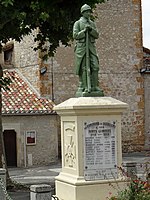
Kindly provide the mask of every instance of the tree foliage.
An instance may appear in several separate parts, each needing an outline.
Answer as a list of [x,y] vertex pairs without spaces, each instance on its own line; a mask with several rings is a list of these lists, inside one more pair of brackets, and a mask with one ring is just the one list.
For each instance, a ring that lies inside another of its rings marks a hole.
[[106,2],[103,0],[0,0],[0,39],[1,43],[5,43],[11,38],[17,41],[21,41],[24,36],[30,34],[32,30],[38,27],[39,31],[35,39],[38,43],[37,49],[45,50],[43,47],[46,41],[48,41],[50,45],[48,50],[50,57],[54,53],[59,44],[60,40],[64,45],[68,45],[68,43],[72,38],[72,28],[74,21],[78,19],[80,15],[80,7],[85,3],[89,4],[92,8],[98,3]]

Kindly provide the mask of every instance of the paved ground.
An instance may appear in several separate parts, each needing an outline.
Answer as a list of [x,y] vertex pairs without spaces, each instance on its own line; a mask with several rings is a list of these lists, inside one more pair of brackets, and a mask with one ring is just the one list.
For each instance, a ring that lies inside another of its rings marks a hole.
[[16,192],[9,192],[9,195],[12,200],[30,200],[30,193],[26,191],[18,191]]
[[12,179],[23,184],[32,185],[32,184],[49,183],[54,184],[55,177],[58,175],[61,170],[61,162],[58,162],[58,163],[50,165],[50,166],[37,167],[25,168],[9,168],[9,173]]
[[[59,163],[48,166],[41,167],[23,168],[9,168],[9,173],[12,179],[22,184],[30,185],[39,184],[50,184],[54,189],[54,182],[55,178],[59,173],[61,170],[61,162],[57,162]],[[134,162],[139,163],[137,164],[138,174],[143,175],[144,173],[145,167],[144,163],[149,162],[150,162],[150,152],[149,155],[144,153],[132,153],[128,154],[123,154],[123,163]],[[30,199],[29,194],[29,192],[20,191],[12,192],[9,191],[9,193],[10,197],[14,200],[28,200]],[[149,167],[150,170],[150,164],[148,167]]]
[[[52,189],[52,194],[55,194],[55,177],[60,173],[61,169],[61,162],[59,161],[58,163],[50,165],[50,166],[37,167],[25,168],[9,168],[9,173],[12,179],[13,180],[18,183],[20,183],[28,186],[32,185],[43,184],[47,184],[51,185]],[[13,200],[30,200],[30,193],[27,191],[8,191],[9,194],[12,199]]]

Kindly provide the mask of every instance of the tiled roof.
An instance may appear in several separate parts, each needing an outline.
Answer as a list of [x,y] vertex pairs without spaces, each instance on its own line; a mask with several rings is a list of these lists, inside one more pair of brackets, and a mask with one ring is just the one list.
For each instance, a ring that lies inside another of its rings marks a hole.
[[54,103],[49,99],[44,98],[40,98],[37,92],[29,85],[28,81],[23,78],[17,71],[18,70],[12,69],[14,70],[4,70],[4,76],[8,77],[10,78],[12,82],[9,87],[11,89],[6,91],[3,88],[2,91],[2,114],[6,114],[4,115],[11,114],[49,114],[53,113],[53,107]]
[[150,49],[143,47],[143,52],[150,55]]

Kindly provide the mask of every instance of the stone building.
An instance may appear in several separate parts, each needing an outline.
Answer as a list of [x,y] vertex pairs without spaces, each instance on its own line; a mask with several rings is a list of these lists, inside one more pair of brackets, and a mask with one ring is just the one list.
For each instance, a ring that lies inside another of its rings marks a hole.
[[141,73],[144,79],[144,93],[145,95],[144,94],[145,99],[144,97],[145,105],[145,148],[146,150],[150,150],[150,108],[149,104],[150,96],[150,50],[146,48],[143,48],[144,56],[144,64],[142,70],[141,68]]
[[25,167],[29,166],[46,165],[56,162],[58,159],[58,118],[57,114],[53,110],[53,102],[49,99],[39,97],[38,93],[37,93],[24,77],[21,75],[17,69],[10,69],[8,70],[4,70],[4,76],[9,77],[12,81],[9,87],[11,90],[2,90],[2,119],[4,140],[6,156],[7,164],[9,166]]
[[[100,70],[99,75],[100,85],[104,92],[105,96],[109,96],[125,102],[129,104],[129,109],[124,114],[122,118],[122,129],[123,151],[140,151],[144,149],[145,136],[145,132],[144,128],[145,124],[144,111],[145,102],[144,97],[144,79],[140,72],[143,65],[142,23],[141,2],[140,0],[108,0],[110,1],[98,5],[96,11],[97,17],[96,21],[100,36],[97,42],[97,47],[100,63]],[[56,104],[75,95],[77,87],[78,79],[74,74],[74,63],[73,44],[71,48],[59,48],[53,62],[53,74],[54,79],[53,86],[54,95]]]
[[[125,102],[129,104],[128,110],[123,114],[122,121],[122,129],[123,151],[140,151],[144,150],[145,140],[145,117],[144,109],[147,110],[144,96],[145,92],[144,87],[144,78],[141,72],[143,65],[143,55],[142,32],[142,23],[141,0],[109,0],[108,2],[100,4],[96,8],[95,13],[97,16],[96,23],[101,37],[97,41],[97,51],[99,56],[100,66],[99,78],[100,82],[100,87],[103,89],[105,96],[109,96]],[[74,72],[74,44],[66,48],[60,45],[54,58],[49,59],[47,62],[43,62],[40,57],[40,53],[32,50],[35,44],[32,35],[24,38],[21,43],[14,42],[12,60],[15,64],[15,67],[19,69],[22,74],[24,75],[43,97],[48,97],[57,104],[69,98],[74,96],[77,89],[78,79]]]

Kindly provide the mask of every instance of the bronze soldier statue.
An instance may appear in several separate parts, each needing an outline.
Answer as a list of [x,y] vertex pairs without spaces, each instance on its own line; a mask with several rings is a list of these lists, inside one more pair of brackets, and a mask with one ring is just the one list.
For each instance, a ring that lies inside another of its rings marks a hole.
[[82,96],[104,96],[102,91],[99,87],[98,79],[99,63],[98,57],[96,51],[95,43],[95,39],[98,39],[99,35],[94,22],[90,19],[91,15],[91,7],[86,4],[81,7],[81,12],[82,16],[79,20],[74,23],[73,32],[73,37],[76,41],[75,50],[75,60],[76,74],[79,75],[79,86],[77,91],[76,94],[77,97]]

